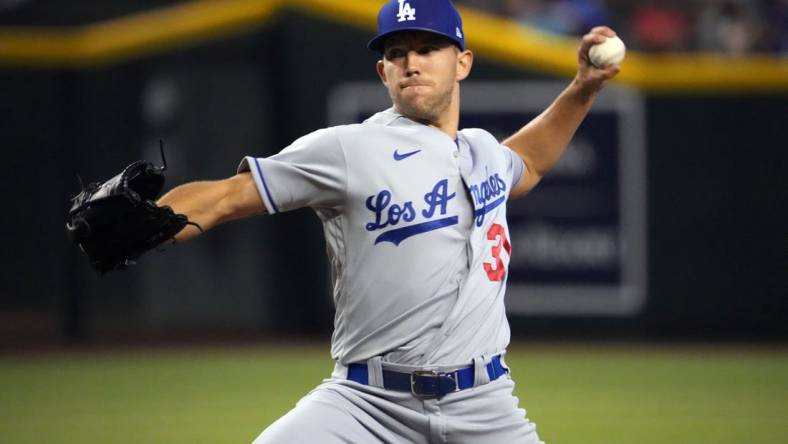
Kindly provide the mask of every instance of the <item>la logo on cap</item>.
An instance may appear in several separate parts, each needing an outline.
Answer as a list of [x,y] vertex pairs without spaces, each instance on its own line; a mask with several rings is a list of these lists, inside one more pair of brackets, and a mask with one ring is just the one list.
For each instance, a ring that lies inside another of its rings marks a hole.
[[399,11],[397,15],[398,22],[411,21],[415,21],[416,19],[415,15],[416,9],[411,7],[407,0],[398,0],[399,6]]

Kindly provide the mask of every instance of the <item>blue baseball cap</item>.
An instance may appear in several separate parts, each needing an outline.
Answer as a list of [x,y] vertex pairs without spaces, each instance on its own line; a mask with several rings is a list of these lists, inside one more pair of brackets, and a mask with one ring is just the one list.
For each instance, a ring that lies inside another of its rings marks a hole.
[[461,50],[465,50],[465,42],[461,16],[450,0],[389,0],[380,10],[378,16],[378,35],[369,42],[367,46],[371,50],[381,51],[386,39],[397,32],[414,30],[430,32],[446,37],[456,44]]

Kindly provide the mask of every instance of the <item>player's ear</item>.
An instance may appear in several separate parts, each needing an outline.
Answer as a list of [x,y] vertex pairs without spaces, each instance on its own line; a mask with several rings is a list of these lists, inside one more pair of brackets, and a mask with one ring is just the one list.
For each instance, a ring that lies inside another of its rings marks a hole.
[[457,76],[456,80],[461,81],[468,77],[469,73],[470,74],[473,63],[474,57],[473,52],[467,49],[466,50],[459,52],[457,58]]
[[377,61],[376,68],[377,72],[380,78],[384,85],[387,85],[387,81],[385,73],[384,64],[383,60],[382,59]]

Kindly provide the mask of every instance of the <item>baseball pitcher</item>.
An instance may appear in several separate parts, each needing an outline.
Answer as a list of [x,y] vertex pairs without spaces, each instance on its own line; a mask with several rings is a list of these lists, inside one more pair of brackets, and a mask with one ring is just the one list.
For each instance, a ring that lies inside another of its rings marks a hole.
[[[559,159],[605,82],[619,73],[619,65],[596,69],[588,59],[589,48],[616,34],[606,27],[595,28],[581,39],[576,77],[544,112],[502,143],[482,129],[459,129],[460,85],[470,75],[475,55],[466,47],[461,16],[449,0],[389,0],[378,13],[378,34],[367,46],[381,55],[375,69],[393,104],[360,124],[331,127],[304,136],[274,156],[242,158],[235,176],[220,181],[187,183],[171,190],[154,204],[139,191],[140,176],[115,178],[114,187],[101,186],[76,201],[68,227],[99,270],[116,269],[168,237],[184,241],[227,221],[260,214],[274,214],[304,207],[312,207],[322,221],[332,273],[336,312],[331,352],[336,364],[330,377],[299,401],[295,408],[265,429],[254,443],[540,443],[537,431],[512,393],[514,385],[504,358],[511,335],[503,303],[512,248],[506,217],[508,199],[526,196]],[[106,240],[92,242],[102,229],[87,229],[101,213],[98,201],[118,191],[141,199],[123,210],[153,212],[156,216],[137,218],[147,222],[150,235],[123,251],[107,253]]]

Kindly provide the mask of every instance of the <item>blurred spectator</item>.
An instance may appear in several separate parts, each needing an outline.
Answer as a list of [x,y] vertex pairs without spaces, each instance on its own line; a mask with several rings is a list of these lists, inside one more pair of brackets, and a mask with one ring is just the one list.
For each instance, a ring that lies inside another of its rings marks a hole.
[[501,10],[501,6],[504,1],[505,0],[454,0],[454,4],[461,5],[471,7],[480,10],[484,10],[492,12],[497,12]]
[[545,31],[577,36],[584,34],[594,26],[603,24],[611,26],[624,36],[631,48],[646,51],[678,51],[695,49],[733,54],[740,54],[756,51],[773,50],[783,52],[788,51],[788,0],[653,0],[649,1],[603,0],[456,0],[458,3],[500,14]]
[[30,0],[0,0],[0,11],[1,11],[14,8],[19,6],[24,3],[28,2]]
[[751,51],[763,36],[763,28],[756,23],[756,15],[751,2],[746,3],[742,1],[732,0],[727,0],[719,2],[709,2],[699,15],[696,28],[699,49],[703,50],[720,52],[735,55],[739,55]]
[[774,43],[773,47],[778,51],[785,53],[788,52],[788,0],[777,0],[773,8],[773,17],[775,18]]
[[690,40],[690,22],[687,14],[676,6],[664,1],[643,3],[635,7],[628,22],[631,24],[631,35],[635,41],[629,42],[640,49],[652,51],[680,51],[688,48]]
[[557,0],[553,1],[535,0],[505,0],[502,5],[501,12],[524,23],[546,31],[572,35],[582,35],[594,26],[610,23],[610,17],[603,0]]

